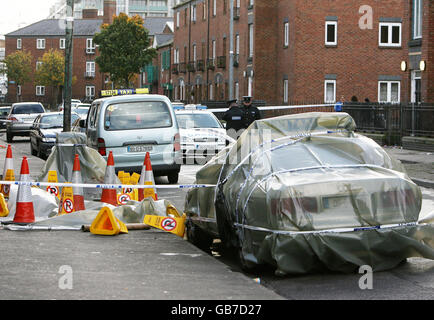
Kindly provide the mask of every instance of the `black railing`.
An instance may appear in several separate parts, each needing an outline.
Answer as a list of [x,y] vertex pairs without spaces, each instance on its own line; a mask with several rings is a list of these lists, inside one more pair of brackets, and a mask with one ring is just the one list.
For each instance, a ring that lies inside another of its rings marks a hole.
[[361,103],[345,103],[343,107],[343,111],[351,115],[355,121],[357,126],[357,130],[372,133],[376,133],[392,135],[399,141],[405,136],[426,137],[434,138],[434,104],[383,104]]

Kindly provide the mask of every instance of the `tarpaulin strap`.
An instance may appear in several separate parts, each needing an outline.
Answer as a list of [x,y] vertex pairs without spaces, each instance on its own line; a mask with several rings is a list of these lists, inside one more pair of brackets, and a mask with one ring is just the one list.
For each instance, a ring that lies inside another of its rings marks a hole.
[[7,185],[18,185],[35,186],[39,187],[44,186],[72,187],[92,188],[103,189],[120,189],[124,188],[141,189],[153,188],[160,189],[177,189],[200,188],[205,188],[216,187],[216,185],[204,184],[195,184],[173,185],[133,185],[111,184],[87,184],[65,183],[43,182],[37,182],[15,181],[0,181],[0,185],[4,184]]
[[247,229],[256,231],[260,231],[269,233],[287,235],[291,236],[294,235],[324,234],[331,233],[344,233],[361,231],[380,230],[391,229],[410,226],[423,226],[429,224],[424,223],[420,224],[417,222],[407,222],[409,223],[404,223],[384,225],[372,226],[361,227],[341,228],[320,230],[304,231],[297,231],[277,230],[273,230],[266,228],[248,225],[244,224],[234,223],[234,226],[238,228]]

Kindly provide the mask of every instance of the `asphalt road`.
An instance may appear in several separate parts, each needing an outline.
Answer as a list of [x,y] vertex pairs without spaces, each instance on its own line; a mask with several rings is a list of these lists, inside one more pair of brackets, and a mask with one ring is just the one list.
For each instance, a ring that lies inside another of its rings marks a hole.
[[[63,237],[62,232],[37,232],[31,237],[37,247],[36,251],[23,246],[17,258],[5,258],[17,251],[12,247],[2,249],[3,266],[0,295],[0,299],[179,299],[269,299],[310,300],[325,299],[330,300],[412,299],[434,300],[434,261],[420,258],[410,258],[403,264],[392,270],[374,273],[372,289],[361,290],[359,284],[362,274],[347,274],[331,273],[281,277],[275,276],[272,269],[265,269],[253,274],[243,273],[232,255],[221,250],[217,240],[212,253],[206,253],[170,235],[156,231],[147,233],[132,233],[128,235],[128,241],[119,241],[115,238],[104,240],[67,232],[68,240],[76,244],[70,249],[59,246],[58,237]],[[29,139],[17,137],[12,144],[14,154],[15,168],[19,168],[20,159],[24,156],[29,157],[30,172],[32,177],[36,177],[45,161],[29,156]],[[58,296],[54,297],[52,293],[58,285],[59,273],[58,266],[63,263],[67,265],[72,264],[77,275],[74,281],[75,291],[57,290]],[[165,190],[161,189],[158,193],[159,198],[169,200],[180,209],[184,208],[185,190]],[[182,168],[179,183],[193,183],[199,166],[187,165]],[[0,232],[0,243],[7,243],[25,241],[26,233],[14,232]],[[424,200],[424,213],[434,210],[434,189],[422,188]],[[187,275],[195,286],[185,286],[186,281],[177,284],[176,275]],[[85,260],[98,262],[89,269],[85,269],[79,262]],[[168,184],[166,177],[156,177],[156,184]],[[215,260],[215,270],[202,270],[203,266],[213,265]],[[163,275],[167,278],[162,286],[156,279]],[[41,285],[40,289],[26,286],[28,282]],[[0,145],[6,145],[5,137],[0,134]],[[242,289],[246,279],[252,281],[247,286],[247,291]],[[30,274],[25,273],[30,265],[36,269]],[[104,282],[104,277],[114,277],[115,281]],[[144,271],[139,275],[133,272],[138,268]],[[136,291],[143,292],[140,296],[133,296]],[[4,151],[0,151],[0,157],[4,159]],[[95,288],[95,283],[101,284],[99,288]],[[227,283],[233,280],[235,274],[235,283]],[[218,269],[222,264],[227,267]],[[70,255],[70,259],[63,258]],[[103,246],[103,242],[109,245]]]

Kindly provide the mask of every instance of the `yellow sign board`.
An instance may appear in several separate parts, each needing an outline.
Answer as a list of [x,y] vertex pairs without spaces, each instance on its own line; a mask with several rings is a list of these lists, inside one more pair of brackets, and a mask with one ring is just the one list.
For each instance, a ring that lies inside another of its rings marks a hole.
[[142,94],[149,94],[149,89],[147,88],[138,88],[136,89],[126,89],[106,90],[102,90],[101,92],[101,96],[103,97],[114,96],[123,95]]

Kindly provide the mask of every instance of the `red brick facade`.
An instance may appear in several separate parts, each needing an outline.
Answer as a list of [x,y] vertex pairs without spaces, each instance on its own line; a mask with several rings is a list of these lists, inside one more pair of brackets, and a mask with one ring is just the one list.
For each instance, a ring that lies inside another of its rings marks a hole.
[[[335,83],[334,101],[348,101],[352,100],[377,102],[381,99],[394,99],[394,95],[398,95],[401,102],[410,102],[412,98],[412,71],[418,70],[420,61],[426,61],[427,69],[421,72],[421,102],[434,101],[433,90],[434,72],[430,72],[434,57],[433,1],[423,1],[423,31],[422,40],[414,41],[412,33],[412,19],[413,1],[337,0],[316,1],[293,0],[284,1],[270,0],[255,0],[253,5],[249,6],[250,0],[240,0],[240,8],[235,8],[234,37],[239,34],[239,48],[234,44],[235,54],[239,50],[238,63],[234,70],[234,86],[238,85],[238,97],[251,93],[258,100],[265,100],[268,105],[325,103],[326,81]],[[182,3],[174,8],[174,39],[173,50],[179,52],[179,61],[172,60],[175,72],[172,76],[175,98],[197,103],[209,100],[224,101],[228,99],[229,63],[229,1],[217,0],[214,16],[214,0],[194,0]],[[337,44],[326,45],[326,23],[337,25]],[[213,40],[215,45],[216,60],[213,68],[197,68],[199,61],[213,59]],[[253,57],[249,58],[249,24],[253,24]],[[285,23],[289,25],[289,45],[284,45]],[[380,44],[381,31],[387,32],[388,45]],[[288,98],[284,101],[284,83],[288,86]],[[196,62],[193,61],[194,46],[196,46]],[[402,61],[406,63],[405,71],[401,70]],[[249,77],[251,77],[251,88],[249,91]],[[195,11],[196,19],[190,17]],[[393,46],[399,40],[401,45]]]

